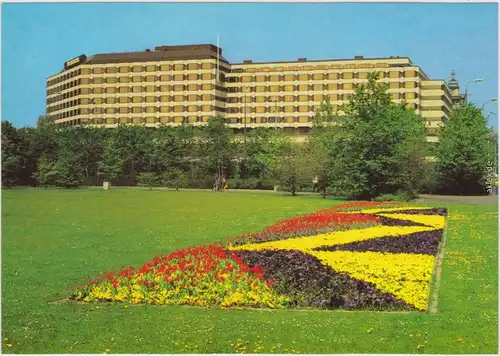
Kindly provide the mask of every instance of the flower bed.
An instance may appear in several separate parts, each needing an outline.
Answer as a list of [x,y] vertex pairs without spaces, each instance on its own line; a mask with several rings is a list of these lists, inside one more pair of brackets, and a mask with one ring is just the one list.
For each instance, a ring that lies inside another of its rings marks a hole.
[[355,202],[280,221],[258,233],[242,235],[222,243],[177,251],[167,256],[160,256],[138,268],[122,268],[118,273],[110,272],[78,289],[71,295],[72,299],[86,302],[103,301],[156,304],[186,304],[199,306],[276,308],[295,307],[359,309],[426,310],[430,283],[446,220],[446,209],[404,206],[397,203]]

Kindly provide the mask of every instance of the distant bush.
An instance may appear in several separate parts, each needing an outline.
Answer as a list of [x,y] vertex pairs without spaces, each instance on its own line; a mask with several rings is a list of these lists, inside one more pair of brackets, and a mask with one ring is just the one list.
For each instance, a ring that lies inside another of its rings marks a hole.
[[385,201],[386,201],[407,202],[413,199],[415,197],[410,197],[408,194],[404,193],[400,193],[396,194],[384,194],[377,197],[373,200],[378,202]]

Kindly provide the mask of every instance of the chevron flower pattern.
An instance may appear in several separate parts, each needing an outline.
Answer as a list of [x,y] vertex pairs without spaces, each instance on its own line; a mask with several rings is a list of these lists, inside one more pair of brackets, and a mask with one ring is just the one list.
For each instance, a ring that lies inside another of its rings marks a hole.
[[430,284],[433,275],[447,216],[447,209],[403,206],[401,204],[361,202],[347,204],[290,219],[282,220],[258,233],[242,235],[222,243],[178,251],[166,256],[160,256],[138,269],[124,268],[118,273],[111,272],[78,288],[69,298],[86,302],[105,301],[156,304],[188,304],[208,307],[307,308],[365,310],[427,310]]

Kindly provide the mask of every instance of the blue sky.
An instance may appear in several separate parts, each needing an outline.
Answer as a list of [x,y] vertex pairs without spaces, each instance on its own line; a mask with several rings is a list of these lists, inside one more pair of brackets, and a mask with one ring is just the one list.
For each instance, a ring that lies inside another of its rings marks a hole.
[[[18,127],[35,125],[37,117],[45,112],[45,78],[61,70],[64,62],[83,53],[88,54],[142,50],[159,45],[215,43],[218,32],[224,57],[231,62],[241,62],[244,58],[259,61],[296,60],[299,56],[311,59],[349,58],[359,54],[368,57],[407,56],[433,79],[449,79],[450,70],[455,70],[460,84],[475,78],[485,78],[485,82],[469,85],[470,100],[480,106],[489,99],[498,97],[498,13],[497,4],[436,4],[414,3],[386,4],[352,3],[216,3],[207,4],[153,3],[146,4],[123,3],[48,3],[44,4],[2,4],[2,120],[8,120]],[[485,106],[484,113],[498,112],[497,105],[492,103]],[[498,128],[497,115],[491,115],[489,123]]]

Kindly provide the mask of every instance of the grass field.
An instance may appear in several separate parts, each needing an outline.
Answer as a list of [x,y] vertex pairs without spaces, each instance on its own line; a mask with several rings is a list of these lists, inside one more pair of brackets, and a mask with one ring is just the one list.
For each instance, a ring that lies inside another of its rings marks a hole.
[[276,220],[328,207],[340,203],[311,196],[296,197],[267,194],[155,191],[135,189],[120,189],[105,191],[94,189],[70,190],[2,190],[2,352],[7,353],[104,353],[108,348],[110,353],[439,353],[498,353],[497,320],[498,242],[497,207],[493,205],[466,205],[431,203],[425,205],[449,207],[449,217],[444,258],[442,267],[437,314],[415,312],[405,313],[277,310],[223,310],[173,306],[127,306],[123,304],[86,304],[54,303],[67,297],[72,285],[86,282],[88,278],[123,265],[139,265],[155,256],[192,245],[217,241],[246,232],[256,231]]

